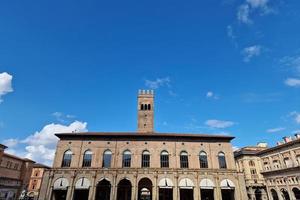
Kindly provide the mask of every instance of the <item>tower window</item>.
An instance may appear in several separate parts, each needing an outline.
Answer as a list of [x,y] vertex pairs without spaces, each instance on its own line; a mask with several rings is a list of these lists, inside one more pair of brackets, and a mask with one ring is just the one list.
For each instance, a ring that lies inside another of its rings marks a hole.
[[145,105],[141,104],[141,108],[139,109],[144,110],[144,106]]
[[151,106],[152,105],[148,104],[148,110],[151,110]]

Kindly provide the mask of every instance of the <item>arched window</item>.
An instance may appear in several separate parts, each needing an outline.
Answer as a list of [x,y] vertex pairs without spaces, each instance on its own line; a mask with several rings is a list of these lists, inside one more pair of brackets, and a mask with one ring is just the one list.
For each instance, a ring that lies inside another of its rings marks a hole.
[[169,153],[166,151],[162,151],[160,157],[161,168],[169,168]]
[[73,154],[71,150],[67,150],[64,154],[63,156],[62,167],[70,167],[71,162],[72,158],[72,154]]
[[180,153],[180,167],[183,168],[188,168],[189,167],[188,158],[188,153],[184,151]]
[[130,167],[131,165],[131,152],[128,150],[124,151],[123,154],[122,167]]
[[141,162],[142,167],[146,168],[149,167],[150,167],[150,152],[148,150],[144,150],[146,151],[143,151],[142,156],[142,164]]
[[223,152],[219,152],[218,157],[219,167],[222,169],[226,169],[227,168],[225,154]]
[[102,167],[105,168],[109,168],[111,167],[111,163],[112,153],[110,150],[106,150],[105,152],[104,150],[103,156]]
[[92,158],[92,151],[88,150],[86,151],[85,152],[83,158],[82,168],[83,167],[90,167],[91,166]]
[[249,162],[249,166],[254,167],[255,167],[255,165],[254,161],[250,160]]
[[208,168],[208,165],[207,156],[206,152],[202,151],[201,151],[199,155],[200,168]]
[[145,105],[141,104],[141,110],[144,110],[144,106]]
[[152,105],[148,104],[148,110],[151,110],[151,106]]

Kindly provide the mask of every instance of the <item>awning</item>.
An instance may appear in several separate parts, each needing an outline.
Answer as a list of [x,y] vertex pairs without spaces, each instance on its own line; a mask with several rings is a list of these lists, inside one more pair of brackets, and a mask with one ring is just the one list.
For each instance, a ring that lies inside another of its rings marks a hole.
[[172,188],[174,185],[172,181],[170,181],[172,180],[168,178],[164,178],[160,180],[158,186],[161,188]]
[[180,180],[179,184],[179,188],[186,189],[193,189],[194,185],[194,183],[192,182],[193,181],[187,178],[184,178]]
[[225,179],[223,180],[222,180],[220,185],[221,189],[234,189],[235,187],[234,183],[230,180],[229,179]]
[[89,179],[85,178],[81,178],[78,180],[77,181],[75,185],[75,189],[89,189],[90,185],[90,183]]
[[214,185],[213,181],[212,181],[209,179],[202,179],[200,182],[200,188],[203,189],[214,189],[215,185]]
[[55,190],[63,190],[67,189],[67,188],[69,185],[69,183],[67,179],[65,178],[61,178],[57,179],[54,183],[53,188]]

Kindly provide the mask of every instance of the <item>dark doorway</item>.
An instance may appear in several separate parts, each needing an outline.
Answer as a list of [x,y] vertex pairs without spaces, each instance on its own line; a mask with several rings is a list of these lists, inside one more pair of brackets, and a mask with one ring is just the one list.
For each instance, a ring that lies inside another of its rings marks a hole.
[[159,200],[173,200],[173,189],[171,188],[160,188],[159,191]]
[[236,190],[232,189],[221,189],[222,196],[222,200],[235,200],[234,191]]
[[297,188],[293,188],[292,190],[294,194],[296,200],[300,200],[300,190]]
[[74,191],[74,195],[73,200],[88,200],[89,194],[89,190],[87,189],[75,189]]
[[125,179],[124,179],[120,181],[118,185],[117,194],[117,200],[131,200],[131,190],[132,186],[130,181]]
[[280,191],[282,192],[283,200],[290,200],[289,194],[288,194],[287,190],[283,189]]
[[67,190],[54,190],[53,193],[53,200],[66,200],[67,192]]
[[202,189],[200,190],[201,194],[201,200],[214,200],[214,190],[212,189]]
[[193,197],[193,189],[180,189],[180,200],[191,200],[195,199]]
[[255,199],[258,200],[262,200],[262,193],[260,189],[256,189],[255,192]]
[[273,189],[271,189],[271,194],[273,199],[271,200],[279,200],[277,192]]
[[138,184],[138,200],[152,200],[152,184],[151,180],[147,178],[144,178],[140,180]]
[[110,200],[111,186],[110,182],[104,179],[105,180],[100,181],[97,186],[96,193],[96,195],[95,200]]

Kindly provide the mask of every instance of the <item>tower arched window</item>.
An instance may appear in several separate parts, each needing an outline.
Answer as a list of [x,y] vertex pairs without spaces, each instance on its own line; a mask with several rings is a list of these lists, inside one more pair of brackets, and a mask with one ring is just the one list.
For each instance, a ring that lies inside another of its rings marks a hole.
[[219,152],[218,154],[218,158],[219,166],[221,169],[226,169],[227,167],[225,155],[223,152]]
[[139,105],[142,107],[139,109],[144,110],[144,104]]
[[148,110],[151,110],[151,104],[148,104]]
[[102,167],[105,168],[110,168],[111,166],[112,152],[110,150],[106,150],[105,152],[104,150],[103,156]]
[[141,166],[144,168],[150,167],[150,152],[148,150],[144,150],[146,151],[143,151],[142,156],[142,161]]
[[92,151],[88,150],[86,151],[85,152],[83,158],[82,168],[83,167],[90,167],[92,162]]
[[122,167],[131,167],[131,152],[128,150],[124,151],[123,154]]
[[70,167],[72,158],[72,154],[73,154],[71,150],[68,150],[64,153],[62,163],[62,167]]
[[169,153],[166,151],[162,151],[160,156],[160,160],[161,168],[169,168]]
[[201,151],[199,155],[200,168],[208,168],[208,163],[207,156],[206,152],[202,151]]
[[183,168],[188,168],[189,166],[188,157],[188,153],[186,151],[182,151],[180,154],[180,167]]

